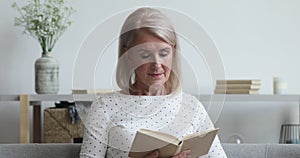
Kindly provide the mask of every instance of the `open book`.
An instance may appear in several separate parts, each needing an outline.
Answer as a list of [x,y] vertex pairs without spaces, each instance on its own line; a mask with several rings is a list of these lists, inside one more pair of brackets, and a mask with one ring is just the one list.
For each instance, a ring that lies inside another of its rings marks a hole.
[[128,156],[132,158],[140,158],[144,157],[150,153],[157,149],[159,152],[159,158],[167,158],[175,155],[185,150],[191,150],[191,158],[195,158],[199,156],[204,155],[208,153],[211,146],[219,129],[217,128],[212,130],[195,133],[184,136],[182,140],[180,140],[174,136],[166,133],[144,129],[137,131]]

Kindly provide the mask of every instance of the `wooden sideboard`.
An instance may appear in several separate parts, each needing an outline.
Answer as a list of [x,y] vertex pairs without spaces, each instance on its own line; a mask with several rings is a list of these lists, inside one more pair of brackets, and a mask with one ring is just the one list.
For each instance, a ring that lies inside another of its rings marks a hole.
[[[30,143],[30,126],[29,113],[31,106],[33,109],[33,143],[42,143],[41,136],[41,108],[43,102],[68,101],[91,101],[95,98],[95,94],[78,94],[74,95],[70,94],[47,94],[43,95],[37,94],[24,94],[20,95],[0,95],[0,102],[20,102],[20,143]],[[198,100],[206,102],[208,101],[217,102],[237,102],[235,101],[244,102],[242,101],[251,102],[299,102],[299,115],[300,113],[300,95],[255,95],[233,94],[228,95],[219,94],[216,95],[203,95],[197,96]]]
[[[96,95],[91,94],[85,95],[87,94],[74,95],[76,96],[69,94],[56,94],[58,95],[52,94],[39,95],[37,94],[24,94],[20,95],[0,95],[0,102],[19,102],[20,106],[20,143],[30,143],[30,126],[29,113],[31,106],[33,109],[33,143],[40,143],[42,142],[41,137],[41,107],[43,102],[67,101],[92,101],[95,96]],[[75,97],[76,99],[73,98]]]

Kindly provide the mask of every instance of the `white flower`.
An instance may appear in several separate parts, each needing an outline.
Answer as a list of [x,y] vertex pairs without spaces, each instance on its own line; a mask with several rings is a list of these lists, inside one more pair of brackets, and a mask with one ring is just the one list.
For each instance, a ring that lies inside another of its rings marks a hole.
[[50,52],[53,48],[56,42],[66,29],[71,25],[71,21],[68,20],[71,14],[72,14],[76,11],[71,7],[65,5],[65,0],[44,0],[43,4],[38,0],[32,0],[30,3],[20,8],[15,2],[12,5],[13,8],[17,9],[22,16],[15,18],[15,25],[24,27],[24,33],[30,35],[39,41],[42,48],[43,52]]

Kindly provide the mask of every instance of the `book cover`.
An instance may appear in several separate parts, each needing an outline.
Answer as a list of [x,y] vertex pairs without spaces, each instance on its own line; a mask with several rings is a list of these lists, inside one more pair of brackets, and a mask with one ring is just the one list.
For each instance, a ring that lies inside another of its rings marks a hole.
[[169,134],[151,130],[143,129],[137,131],[128,156],[132,158],[139,158],[144,157],[149,154],[155,150],[159,150],[159,158],[168,158],[173,156],[185,150],[191,150],[191,158],[195,158],[199,156],[204,155],[208,153],[211,146],[219,129],[217,128],[212,130],[194,133],[186,136],[181,140]]
[[261,84],[261,80],[217,80],[216,83],[219,84],[256,84],[260,85]]
[[258,90],[244,89],[215,89],[215,94],[258,94]]
[[251,90],[249,89],[255,90],[259,90],[260,88],[260,84],[217,84],[216,87],[216,89],[247,89]]

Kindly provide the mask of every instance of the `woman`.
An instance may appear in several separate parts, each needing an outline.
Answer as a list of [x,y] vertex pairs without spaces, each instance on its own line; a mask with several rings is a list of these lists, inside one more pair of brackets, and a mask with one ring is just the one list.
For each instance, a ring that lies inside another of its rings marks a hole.
[[[186,135],[196,132],[215,128],[201,103],[193,96],[181,92],[180,83],[179,58],[179,46],[175,32],[168,18],[158,10],[151,8],[140,8],[133,12],[124,22],[119,40],[119,54],[116,78],[120,91],[102,95],[95,99],[91,107],[85,123],[86,127],[81,152],[80,154],[81,158],[87,157],[92,158],[128,157],[128,151],[129,151],[136,132],[142,128],[166,132],[181,138]],[[226,156],[217,136],[208,154],[202,157],[226,157]],[[191,151],[187,150],[172,157],[175,158],[185,158],[189,157]],[[148,158],[154,158],[159,157],[158,151],[154,151],[145,157]]]

